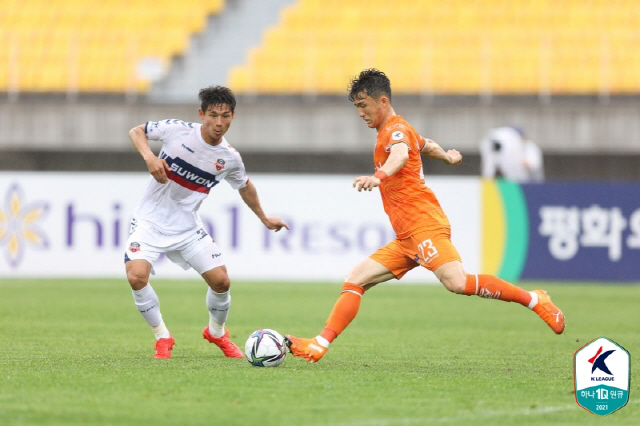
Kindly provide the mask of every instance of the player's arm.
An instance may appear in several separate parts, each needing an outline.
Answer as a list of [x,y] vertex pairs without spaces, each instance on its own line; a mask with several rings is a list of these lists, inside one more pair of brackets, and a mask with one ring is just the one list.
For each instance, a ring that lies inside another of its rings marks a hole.
[[422,150],[429,158],[442,161],[446,164],[451,165],[458,165],[462,163],[462,156],[460,152],[454,149],[451,149],[446,151],[442,148],[437,143],[430,139],[426,139],[426,143]]
[[271,230],[280,231],[283,227],[289,230],[288,225],[283,222],[280,218],[266,215],[263,210],[260,203],[256,188],[250,180],[248,180],[246,185],[238,190],[242,199],[245,203],[256,215],[267,228]]
[[353,187],[359,191],[366,190],[370,191],[375,187],[379,186],[382,180],[389,176],[393,175],[405,165],[409,158],[409,148],[407,144],[403,142],[398,142],[391,146],[389,156],[384,164],[378,169],[374,175],[370,176],[361,176],[356,178],[353,183]]
[[148,140],[145,129],[145,123],[132,128],[129,132],[129,137],[133,145],[143,158],[149,171],[156,181],[160,183],[167,183],[168,180],[166,172],[170,170],[169,166],[166,161],[157,157],[152,151],[149,146]]

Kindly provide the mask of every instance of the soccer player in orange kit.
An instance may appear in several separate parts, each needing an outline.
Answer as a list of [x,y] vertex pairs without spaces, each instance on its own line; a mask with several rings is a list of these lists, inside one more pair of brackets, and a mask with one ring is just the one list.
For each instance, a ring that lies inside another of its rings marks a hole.
[[454,293],[520,303],[536,312],[557,334],[561,334],[565,328],[564,316],[543,290],[527,291],[492,275],[465,273],[459,254],[450,239],[450,224],[432,190],[425,185],[420,153],[424,152],[429,158],[439,160],[452,166],[462,163],[462,155],[455,149],[445,151],[436,143],[419,135],[411,125],[394,111],[392,106],[390,81],[384,73],[375,69],[365,69],[350,83],[349,98],[355,105],[361,118],[378,133],[374,154],[375,173],[371,176],[359,176],[352,184],[359,192],[379,187],[385,211],[396,234],[396,239],[379,249],[355,267],[347,277],[339,297],[321,333],[314,338],[306,339],[287,335],[285,339],[292,355],[305,358],[309,362],[318,362],[327,351],[330,344],[349,324],[357,315],[363,294],[377,284],[395,278],[399,279],[410,270],[420,265],[433,272],[446,289]]

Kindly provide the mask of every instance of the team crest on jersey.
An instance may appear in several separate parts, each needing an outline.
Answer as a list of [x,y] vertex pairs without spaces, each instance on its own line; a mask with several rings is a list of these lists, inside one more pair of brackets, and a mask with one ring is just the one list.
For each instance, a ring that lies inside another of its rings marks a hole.
[[215,166],[218,171],[220,171],[224,169],[225,163],[224,159],[217,159]]
[[392,133],[392,139],[398,141],[402,140],[404,138],[404,134],[400,131],[396,131]]
[[130,251],[133,253],[140,251],[140,244],[136,242],[132,242],[129,247],[129,251]]

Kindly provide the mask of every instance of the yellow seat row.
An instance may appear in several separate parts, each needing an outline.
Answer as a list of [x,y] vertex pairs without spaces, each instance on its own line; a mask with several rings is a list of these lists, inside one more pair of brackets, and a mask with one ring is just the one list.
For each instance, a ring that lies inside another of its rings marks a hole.
[[306,91],[314,93],[344,93],[349,77],[367,67],[376,67],[393,76],[395,92],[475,93],[481,91],[509,93],[549,91],[560,93],[590,93],[605,89],[614,92],[640,92],[640,2],[629,0],[448,0],[407,0],[391,3],[386,0],[300,0],[282,13],[280,23],[266,32],[262,44],[249,53],[245,62],[230,71],[229,84],[239,91],[272,93]]
[[0,0],[0,91],[12,90],[29,91],[60,91],[75,90],[97,92],[145,91],[150,87],[149,75],[141,71],[141,63],[150,60],[158,67],[167,69],[173,56],[182,53],[188,46],[190,36],[204,29],[209,14],[220,13],[224,6],[224,0],[183,0],[179,2],[164,0],[149,0],[132,2],[128,0],[111,0],[107,2],[95,0],[71,0],[59,1],[31,0]]

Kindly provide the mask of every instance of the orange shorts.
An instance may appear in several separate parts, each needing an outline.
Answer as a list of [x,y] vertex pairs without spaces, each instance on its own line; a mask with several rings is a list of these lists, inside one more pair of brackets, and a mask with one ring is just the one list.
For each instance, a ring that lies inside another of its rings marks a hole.
[[446,228],[445,229],[433,231],[422,231],[412,235],[404,239],[397,239],[391,242],[374,252],[370,257],[387,268],[399,279],[412,269],[420,265],[432,271],[445,263],[461,259],[459,254],[453,245],[450,238],[450,229]]

